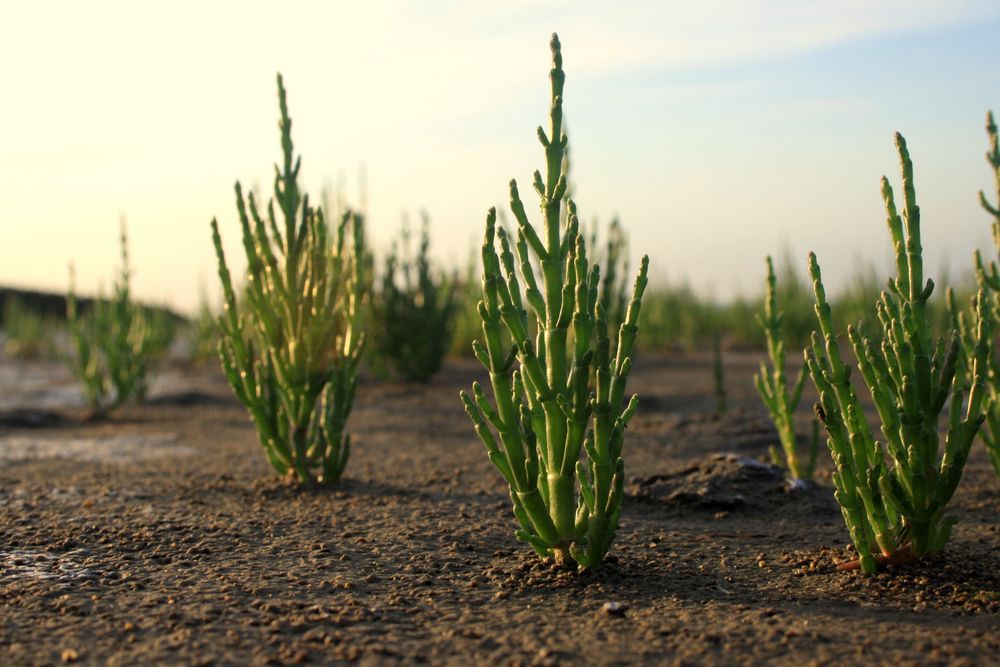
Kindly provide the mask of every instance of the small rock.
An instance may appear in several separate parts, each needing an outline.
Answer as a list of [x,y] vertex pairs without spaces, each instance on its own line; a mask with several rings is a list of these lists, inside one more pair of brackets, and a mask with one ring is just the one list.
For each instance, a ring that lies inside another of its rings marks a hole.
[[628,608],[625,604],[618,602],[605,602],[602,607],[602,612],[610,616],[620,617],[624,617],[625,613]]

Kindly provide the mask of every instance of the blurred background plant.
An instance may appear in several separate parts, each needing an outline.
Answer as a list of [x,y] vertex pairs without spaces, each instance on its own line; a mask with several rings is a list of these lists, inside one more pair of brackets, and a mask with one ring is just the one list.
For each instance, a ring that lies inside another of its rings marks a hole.
[[54,317],[44,315],[40,309],[30,307],[17,295],[9,294],[5,297],[2,313],[2,325],[4,336],[4,351],[8,356],[20,359],[56,358],[57,354],[57,345],[55,333],[62,326]]
[[126,229],[123,221],[121,228],[121,267],[112,287],[111,298],[105,298],[101,292],[87,310],[79,308],[75,292],[74,271],[70,268],[70,286],[66,298],[66,315],[71,351],[66,360],[71,371],[83,386],[85,400],[92,418],[104,416],[131,399],[144,400],[148,387],[148,373],[153,363],[165,355],[173,340],[177,327],[174,315],[163,309],[152,309],[132,302],[130,286],[131,274],[128,255]]
[[207,295],[203,289],[199,304],[198,310],[188,322],[186,327],[187,343],[187,357],[195,366],[202,366],[214,362],[218,357],[218,347],[221,335],[219,320],[221,316],[221,308],[214,308],[211,304]]
[[[994,337],[986,380],[987,387],[986,412],[986,423],[980,431],[980,435],[996,472],[1000,477],[1000,359],[997,354],[996,341]],[[1000,256],[1000,142],[992,110],[986,117],[986,130],[988,138],[988,148],[986,156],[995,185],[994,204],[984,191],[979,192],[979,203],[991,218],[991,230],[996,252]],[[974,254],[974,263],[978,286],[989,301],[988,313],[991,317],[994,336],[1000,335],[1000,267],[997,260],[984,261],[981,252],[976,250]],[[953,324],[961,333],[966,355],[969,359],[974,353],[975,332],[974,327],[975,320],[974,305],[963,312],[957,305],[958,300],[950,291],[948,297]]]
[[464,287],[455,276],[449,278],[433,266],[429,256],[430,240],[429,218],[424,212],[415,255],[409,225],[405,218],[400,235],[384,258],[379,291],[373,303],[373,344],[378,362],[396,377],[409,381],[426,382],[439,370],[450,348],[460,298]]

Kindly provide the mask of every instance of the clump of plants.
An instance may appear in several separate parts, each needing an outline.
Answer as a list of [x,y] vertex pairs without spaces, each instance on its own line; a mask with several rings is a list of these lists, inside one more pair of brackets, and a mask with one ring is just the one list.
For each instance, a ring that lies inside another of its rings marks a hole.
[[456,293],[456,280],[449,280],[443,275],[434,271],[429,256],[430,237],[428,218],[424,215],[416,254],[412,254],[410,230],[405,223],[399,241],[395,242],[385,258],[380,290],[374,308],[376,333],[374,337],[378,357],[396,376],[409,381],[426,382],[439,370],[450,347],[457,306]]
[[799,451],[795,430],[794,415],[801,398],[808,371],[807,365],[802,365],[790,388],[785,368],[786,352],[782,331],[784,315],[777,307],[777,281],[772,259],[769,255],[766,259],[767,275],[763,317],[757,313],[757,320],[765,336],[769,364],[762,361],[759,372],[754,376],[755,386],[778,433],[780,448],[770,446],[770,455],[773,463],[786,469],[790,478],[794,480],[811,478],[814,473],[819,445],[818,421],[813,420],[813,430],[809,448],[805,455]]
[[121,268],[113,284],[110,298],[99,295],[85,312],[80,309],[76,298],[74,273],[71,266],[69,288],[66,299],[68,332],[72,350],[67,359],[68,367],[83,386],[85,399],[92,418],[105,416],[131,399],[144,400],[148,386],[148,373],[154,362],[165,354],[173,339],[176,327],[173,315],[165,311],[155,311],[132,301],[126,231],[123,223],[121,231]]
[[[819,329],[805,353],[808,370],[821,398],[815,409],[825,428],[836,471],[833,475],[836,496],[859,559],[840,568],[859,568],[866,573],[875,573],[882,564],[899,563],[940,551],[948,541],[956,518],[945,513],[961,477],[969,450],[983,421],[984,381],[990,341],[990,327],[986,298],[978,297],[974,350],[967,369],[958,332],[934,340],[926,307],[935,287],[933,281],[924,279],[919,209],[916,200],[912,163],[903,136],[895,135],[901,166],[904,203],[902,213],[897,212],[893,191],[886,177],[881,180],[890,236],[895,250],[897,276],[892,278],[875,307],[883,339],[874,341],[860,327],[850,326],[847,332],[862,377],[873,399],[881,423],[882,443],[872,433],[851,379],[851,367],[842,358],[816,255],[809,255],[809,271],[813,280]],[[938,420],[947,407],[947,432],[942,451]],[[967,371],[971,379],[969,393],[965,393]]]
[[37,310],[29,307],[18,297],[12,294],[7,296],[3,308],[4,352],[9,356],[22,359],[34,359],[54,356],[56,348],[52,333],[56,325]]
[[294,155],[285,89],[280,74],[278,84],[282,162],[275,167],[274,196],[263,215],[252,193],[245,198],[240,184],[236,183],[236,199],[247,263],[246,287],[238,304],[216,220],[211,225],[224,297],[219,352],[226,378],[239,400],[247,407],[269,462],[281,475],[292,474],[304,485],[331,484],[340,478],[351,451],[346,426],[355,394],[357,369],[365,338],[359,326],[366,287],[363,226],[360,215],[346,212],[334,229],[329,229],[321,208],[313,208],[298,184],[301,159]]
[[600,268],[590,265],[574,204],[564,198],[567,182],[562,163],[567,142],[562,126],[564,75],[559,39],[553,34],[549,130],[537,129],[546,157],[546,176],[535,171],[534,182],[544,220],[540,231],[529,220],[515,180],[510,182],[510,208],[519,226],[513,239],[496,222],[496,210],[488,211],[483,249],[482,300],[478,304],[483,340],[475,342],[474,353],[489,372],[493,399],[475,382],[471,396],[462,391],[464,405],[496,468],[509,484],[514,513],[521,527],[515,534],[544,558],[586,569],[599,567],[612,543],[622,506],[624,475],[622,453],[624,431],[638,404],[635,395],[626,404],[624,395],[638,329],[637,323],[647,278],[648,258],[643,258],[615,349],[611,347],[606,310],[599,300]]

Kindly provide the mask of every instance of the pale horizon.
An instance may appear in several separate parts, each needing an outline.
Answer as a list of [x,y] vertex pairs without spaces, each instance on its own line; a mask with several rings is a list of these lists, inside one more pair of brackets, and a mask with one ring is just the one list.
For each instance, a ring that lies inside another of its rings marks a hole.
[[78,292],[86,295],[111,282],[118,264],[118,219],[127,218],[136,297],[190,312],[197,307],[203,285],[213,300],[219,291],[208,222],[218,217],[231,267],[243,266],[233,190],[236,180],[269,194],[273,164],[279,157],[275,73],[284,76],[305,185],[315,200],[324,186],[344,185],[350,203],[358,205],[359,170],[366,170],[369,234],[376,252],[385,252],[405,213],[429,212],[434,255],[447,267],[462,267],[480,242],[487,208],[505,205],[507,181],[516,177],[530,211],[530,174],[543,165],[534,127],[546,121],[550,32],[560,34],[567,77],[565,104],[576,198],[585,223],[619,216],[630,238],[632,256],[649,253],[654,284],[687,282],[702,294],[724,298],[761,292],[764,255],[801,257],[814,249],[833,290],[850,280],[859,261],[885,269],[891,253],[878,186],[884,173],[898,190],[899,176],[892,136],[898,129],[906,138],[913,157],[929,273],[967,274],[974,247],[993,253],[989,218],[976,201],[979,189],[994,197],[984,127],[987,109],[1000,110],[1000,75],[994,66],[1000,10],[994,3],[969,1],[942,7],[933,2],[821,3],[627,3],[613,8],[597,2],[505,3],[501,10],[460,2],[293,3],[268,10],[247,11],[247,3],[176,3],[158,13],[131,3],[20,5],[9,14],[0,54],[8,68],[8,100],[0,114],[5,159],[0,167],[0,284],[61,292],[68,284],[67,264],[75,264]]

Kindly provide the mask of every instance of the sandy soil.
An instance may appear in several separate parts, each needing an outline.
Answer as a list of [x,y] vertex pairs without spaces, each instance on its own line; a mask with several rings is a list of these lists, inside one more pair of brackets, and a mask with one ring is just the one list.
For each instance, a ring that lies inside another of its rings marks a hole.
[[872,578],[832,571],[832,564],[849,559],[848,540],[824,471],[816,486],[789,490],[779,471],[760,463],[774,437],[749,384],[756,357],[734,354],[726,358],[731,410],[722,418],[714,414],[710,359],[698,356],[642,358],[629,385],[644,398],[626,440],[628,494],[616,543],[604,569],[584,575],[550,569],[513,536],[515,525],[505,488],[474,435],[456,394],[479,374],[474,362],[451,362],[429,387],[369,382],[361,389],[350,426],[357,444],[343,484],[333,491],[305,492],[281,483],[266,464],[244,412],[216,372],[167,368],[154,387],[149,405],[127,408],[107,422],[85,424],[71,380],[56,365],[0,363],[0,664],[280,664],[356,662],[362,664],[997,664],[1000,654],[1000,482],[977,447],[953,505],[960,520],[946,554]]

